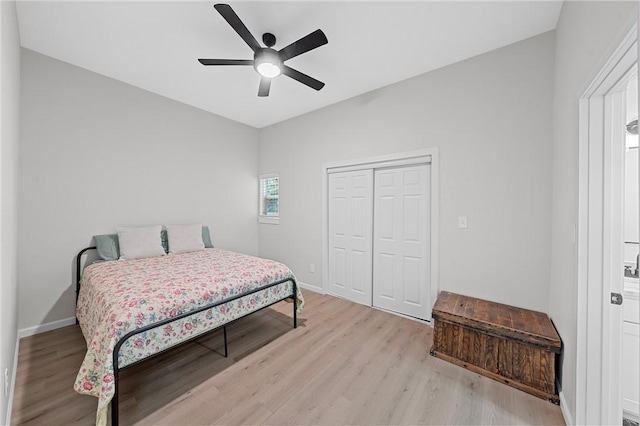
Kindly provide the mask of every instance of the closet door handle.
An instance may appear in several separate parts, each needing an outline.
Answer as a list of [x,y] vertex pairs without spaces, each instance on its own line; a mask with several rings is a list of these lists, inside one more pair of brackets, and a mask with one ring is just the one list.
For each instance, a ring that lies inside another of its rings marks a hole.
[[622,294],[612,292],[611,295],[611,301],[610,299],[611,304],[620,305],[622,305],[623,301],[623,297]]

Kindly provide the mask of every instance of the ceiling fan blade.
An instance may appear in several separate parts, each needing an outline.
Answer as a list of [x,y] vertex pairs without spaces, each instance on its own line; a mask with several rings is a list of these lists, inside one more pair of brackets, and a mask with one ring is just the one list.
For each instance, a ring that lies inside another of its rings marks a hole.
[[325,85],[325,83],[319,81],[305,74],[285,65],[284,64],[282,73],[287,76],[296,80],[318,91],[322,89]]
[[214,7],[231,26],[249,46],[254,52],[262,48],[260,45],[244,24],[233,10],[228,4],[215,4]]
[[259,97],[265,97],[269,95],[270,88],[271,82],[271,78],[266,78],[268,77],[261,76],[258,94]]
[[227,59],[197,59],[203,65],[253,65],[254,61],[252,60]]
[[285,61],[301,54],[309,51],[328,43],[328,41],[322,30],[319,29],[315,31],[283,48],[278,52],[282,61]]

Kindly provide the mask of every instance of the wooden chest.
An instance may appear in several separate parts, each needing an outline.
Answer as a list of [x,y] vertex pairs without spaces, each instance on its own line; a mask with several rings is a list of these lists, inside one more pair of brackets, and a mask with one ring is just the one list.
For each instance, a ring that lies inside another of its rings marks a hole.
[[557,404],[559,400],[555,384],[555,372],[556,356],[561,351],[561,341],[549,317],[543,313],[510,306],[447,292],[441,292],[433,308],[434,329],[431,355],[435,356]]

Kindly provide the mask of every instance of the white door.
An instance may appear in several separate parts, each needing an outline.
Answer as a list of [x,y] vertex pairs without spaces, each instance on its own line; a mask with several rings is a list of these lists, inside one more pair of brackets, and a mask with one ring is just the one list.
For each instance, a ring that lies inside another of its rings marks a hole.
[[420,165],[376,170],[374,180],[375,184],[374,197],[373,295],[373,306],[427,320],[431,312],[430,294],[430,165]]
[[334,295],[342,297],[361,304],[371,305],[372,242],[372,170],[364,170],[335,173],[329,174],[329,212],[328,216],[329,234],[329,292]]

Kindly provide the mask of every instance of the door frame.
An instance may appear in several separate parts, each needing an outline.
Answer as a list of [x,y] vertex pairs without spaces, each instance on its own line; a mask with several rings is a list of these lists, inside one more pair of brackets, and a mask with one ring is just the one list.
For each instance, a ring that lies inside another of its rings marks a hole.
[[579,99],[577,279],[576,406],[575,424],[622,424],[621,393],[621,354],[622,306],[610,305],[610,292],[621,292],[623,283],[623,211],[624,135],[624,88],[632,76],[638,72],[637,25],[632,28]]
[[430,246],[430,260],[431,264],[430,281],[430,287],[429,294],[432,307],[437,297],[439,286],[439,186],[439,147],[433,147],[414,151],[397,153],[372,157],[323,163],[322,168],[322,253],[323,265],[322,284],[323,294],[328,293],[329,285],[328,278],[329,274],[328,253],[329,248],[328,239],[328,175],[332,173],[346,171],[421,164],[431,164],[431,184],[430,189],[431,197],[430,220],[431,237]]

